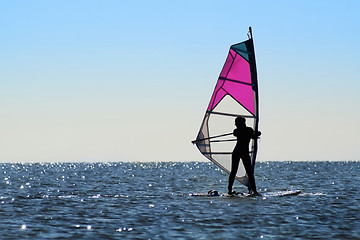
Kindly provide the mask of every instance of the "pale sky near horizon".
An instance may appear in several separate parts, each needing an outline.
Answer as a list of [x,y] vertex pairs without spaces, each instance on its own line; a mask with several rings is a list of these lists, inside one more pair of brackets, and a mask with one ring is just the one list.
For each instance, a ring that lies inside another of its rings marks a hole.
[[75,161],[197,161],[206,160],[191,143],[196,136],[213,90],[231,44],[246,40],[248,27],[252,25],[257,64],[260,95],[260,129],[262,133],[258,161],[279,160],[360,160],[360,30],[360,1],[159,1],[97,1],[89,0],[67,1],[36,1],[1,1],[0,34],[0,162]]

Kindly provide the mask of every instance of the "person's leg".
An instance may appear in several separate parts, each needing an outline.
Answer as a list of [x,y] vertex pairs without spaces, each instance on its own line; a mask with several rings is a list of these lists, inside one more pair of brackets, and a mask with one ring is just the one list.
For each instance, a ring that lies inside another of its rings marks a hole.
[[248,154],[244,154],[242,157],[243,164],[245,168],[247,175],[249,179],[249,190],[253,190],[255,194],[257,192],[256,190],[256,186],[254,177],[251,165],[251,160],[249,155]]
[[232,188],[235,178],[237,172],[240,159],[240,155],[238,154],[234,151],[232,155],[232,161],[231,170],[229,178],[228,187],[228,193],[231,194],[232,192]]

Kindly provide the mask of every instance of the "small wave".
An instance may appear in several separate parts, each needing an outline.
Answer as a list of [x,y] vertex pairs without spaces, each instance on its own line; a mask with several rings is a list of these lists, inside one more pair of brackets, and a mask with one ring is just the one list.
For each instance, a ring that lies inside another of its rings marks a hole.
[[62,195],[58,196],[58,198],[65,199],[71,198],[75,198],[78,196],[74,195]]
[[317,193],[302,193],[299,195],[304,196],[328,196],[326,195],[328,194],[319,192]]
[[100,194],[96,194],[98,195],[89,196],[89,198],[94,198],[92,199],[96,198],[100,198],[102,196]]

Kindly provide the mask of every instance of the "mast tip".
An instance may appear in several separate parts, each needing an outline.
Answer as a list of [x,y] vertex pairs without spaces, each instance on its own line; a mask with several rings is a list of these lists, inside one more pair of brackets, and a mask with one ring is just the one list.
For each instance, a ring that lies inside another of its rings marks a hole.
[[249,39],[252,39],[252,30],[251,26],[249,26],[249,30],[248,35]]

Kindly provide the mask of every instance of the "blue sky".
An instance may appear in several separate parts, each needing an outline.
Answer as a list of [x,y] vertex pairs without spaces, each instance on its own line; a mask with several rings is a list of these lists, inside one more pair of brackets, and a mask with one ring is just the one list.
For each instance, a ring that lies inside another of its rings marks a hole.
[[260,128],[263,133],[260,144],[259,160],[359,160],[360,84],[360,46],[359,18],[360,3],[355,1],[193,1],[20,1],[1,1],[0,30],[0,161],[197,161],[205,159],[190,142],[195,138],[230,45],[247,39],[246,34],[249,26],[253,27],[260,91]]

